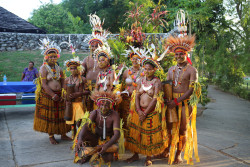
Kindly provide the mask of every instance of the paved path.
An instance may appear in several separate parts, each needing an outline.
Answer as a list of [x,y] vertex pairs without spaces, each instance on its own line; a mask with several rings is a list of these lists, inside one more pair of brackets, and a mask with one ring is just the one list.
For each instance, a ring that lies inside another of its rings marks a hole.
[[[237,167],[250,166],[250,102],[215,89],[212,85],[209,88],[209,95],[212,99],[213,102],[209,103],[206,109],[201,116],[197,118],[197,125],[200,162],[193,165],[202,167],[206,166],[217,167],[233,166]],[[75,167],[80,166],[85,167],[90,165],[86,164],[82,165],[73,164],[73,155],[69,148],[72,143],[61,140],[59,145],[53,145],[49,144],[48,137],[47,135],[33,131],[33,119],[34,107],[30,107],[28,108],[10,108],[0,109],[0,167],[27,167],[31,166],[38,167]],[[120,166],[142,166],[145,159],[146,158],[142,156],[140,161],[133,163],[129,165],[122,161],[112,163],[113,167]],[[167,166],[167,160],[157,160],[153,162],[155,167],[160,167]],[[120,158],[124,159],[132,155],[129,152]],[[184,164],[178,166],[189,166]],[[59,135],[55,137],[59,140]]]

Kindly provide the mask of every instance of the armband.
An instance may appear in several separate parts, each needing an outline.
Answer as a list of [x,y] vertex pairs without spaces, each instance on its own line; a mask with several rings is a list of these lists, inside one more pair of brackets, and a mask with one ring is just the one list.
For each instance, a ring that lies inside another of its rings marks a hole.
[[195,82],[194,81],[189,84],[189,88],[194,88]]

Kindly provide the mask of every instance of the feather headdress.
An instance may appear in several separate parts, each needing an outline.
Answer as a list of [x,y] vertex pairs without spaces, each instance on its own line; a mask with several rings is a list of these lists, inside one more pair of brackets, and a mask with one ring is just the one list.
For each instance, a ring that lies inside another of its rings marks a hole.
[[92,27],[92,31],[96,33],[96,34],[99,33],[103,33],[103,29],[102,26],[104,23],[104,19],[102,23],[101,20],[95,13],[93,14],[88,15],[89,17],[90,24]]
[[67,60],[64,62],[64,64],[66,67],[70,67],[71,65],[80,66],[81,66],[82,62],[83,61],[80,61],[78,56],[75,55],[75,48],[73,44],[71,43],[70,36],[69,37],[69,41],[67,42],[63,42],[59,45],[66,44],[67,44],[69,48],[70,46],[70,48],[72,52],[73,59]]
[[151,44],[151,47],[146,49],[149,51],[145,52],[150,54],[145,54],[144,58],[140,61],[142,61],[142,65],[146,65],[144,64],[148,62],[158,69],[161,68],[158,62],[162,60],[168,51],[168,48],[165,50],[163,54],[159,57],[158,57],[156,49],[154,44]]
[[90,40],[89,38],[89,44],[90,46],[93,42],[97,42],[98,44],[98,45],[102,46],[104,42],[105,42],[107,37],[110,33],[108,31],[104,30],[103,30],[102,26],[104,23],[104,19],[102,23],[101,20],[96,14],[95,14],[91,14],[87,16],[89,16],[90,23],[92,27],[92,36]]
[[105,44],[101,46],[97,46],[99,47],[94,51],[94,55],[97,56],[98,59],[100,56],[104,56],[108,58],[109,59],[113,58],[113,56],[111,52],[110,48],[107,43],[103,43]]
[[43,40],[39,39],[41,43],[42,44],[39,44],[41,50],[42,50],[41,54],[45,56],[44,59],[47,59],[50,53],[54,53],[57,54],[57,55],[59,59],[61,50],[59,46],[55,43],[54,42],[53,40],[51,43],[48,37],[43,39],[41,39]]
[[118,104],[120,103],[122,99],[120,98],[122,97],[112,92],[106,91],[108,92],[102,91],[93,91],[90,97],[91,97],[92,100],[95,101],[96,105],[97,104],[101,101],[106,100],[110,102],[111,104],[116,105],[114,104]]
[[191,35],[193,36],[176,37],[178,36],[169,36],[167,39],[166,43],[165,48],[169,47],[171,53],[172,52],[186,52],[184,53],[191,51],[192,47],[193,48],[195,44],[195,35]]

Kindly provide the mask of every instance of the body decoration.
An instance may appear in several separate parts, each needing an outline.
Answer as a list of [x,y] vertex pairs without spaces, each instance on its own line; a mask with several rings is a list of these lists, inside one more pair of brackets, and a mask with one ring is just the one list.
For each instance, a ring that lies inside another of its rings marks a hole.
[[[83,163],[87,162],[87,158],[89,160],[91,165],[95,165],[99,164],[99,166],[104,165],[102,164],[110,165],[111,161],[117,160],[118,156],[118,150],[124,150],[124,146],[120,142],[124,142],[123,135],[122,126],[123,122],[120,122],[118,113],[113,110],[113,106],[121,101],[120,97],[115,94],[111,92],[104,92],[94,91],[91,95],[92,100],[98,105],[98,109],[91,112],[90,115],[85,115],[79,130],[78,131],[77,136],[74,141],[74,143],[76,154],[74,162],[78,162]],[[117,142],[118,138],[119,140],[119,145]]]
[[62,94],[63,90],[64,78],[64,73],[57,64],[57,60],[60,56],[60,48],[54,42],[50,42],[48,38],[46,39],[40,40],[42,44],[40,45],[43,50],[42,53],[44,56],[44,63],[40,69],[40,77],[36,80],[37,85],[37,89],[35,93],[36,95],[36,107],[34,119],[34,130],[41,132],[48,133],[49,135],[49,139],[51,144],[58,144],[54,137],[54,134],[61,134],[62,139],[69,140],[69,139],[65,134],[70,131],[70,126],[66,125],[64,119],[64,111],[65,107]]
[[71,75],[65,79],[64,89],[66,90],[65,98],[66,104],[65,114],[64,119],[66,120],[66,124],[67,124],[71,125],[72,133],[72,139],[76,138],[75,137],[76,131],[76,125],[79,127],[80,124],[85,112],[86,112],[86,108],[83,104],[82,102],[83,100],[83,96],[88,94],[90,92],[85,90],[86,79],[82,76],[82,63],[79,59],[79,57],[75,55],[75,49],[73,45],[70,40],[70,35],[69,37],[69,42],[63,42],[60,44],[67,44],[70,49],[72,50],[72,54],[73,58],[65,61],[64,64],[67,68],[67,71],[70,71]]
[[[195,158],[198,163],[199,161],[197,140],[196,123],[197,103],[199,98],[200,92],[200,88],[198,82],[198,74],[196,69],[192,66],[192,63],[188,56],[188,52],[194,47],[195,36],[186,36],[185,30],[186,26],[183,22],[185,22],[185,16],[182,10],[177,17],[177,22],[182,22],[183,24],[178,28],[182,33],[178,36],[171,36],[166,40],[166,44],[165,48],[169,48],[170,52],[173,52],[177,61],[177,65],[172,67],[169,69],[167,79],[172,82],[173,87],[172,88],[173,91],[172,96],[167,103],[168,110],[176,109],[177,113],[178,119],[177,121],[167,121],[168,130],[171,141],[171,149],[170,146],[166,149],[169,153],[169,164],[173,163],[177,164],[182,162],[181,153],[184,152],[184,158],[187,162],[187,164],[193,164],[193,152]],[[192,97],[192,103],[189,102]]]

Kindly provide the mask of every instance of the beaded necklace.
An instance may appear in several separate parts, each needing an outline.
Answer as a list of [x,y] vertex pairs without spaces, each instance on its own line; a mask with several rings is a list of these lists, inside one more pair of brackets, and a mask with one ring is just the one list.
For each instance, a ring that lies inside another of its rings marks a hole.
[[48,64],[49,63],[44,63],[45,67],[49,74],[50,73],[52,75],[52,79],[55,80],[59,80],[60,78],[60,67],[56,64],[55,63],[55,68],[51,68]]
[[133,71],[133,67],[130,67],[128,73],[133,82],[132,84],[135,88],[137,86],[136,82],[138,78],[139,78],[141,73],[141,69],[140,69],[136,72]]
[[[172,75],[173,80],[173,84],[176,89],[179,88],[182,83],[183,76],[185,72],[189,66],[188,64],[183,67],[181,67],[175,66],[175,68],[173,70],[172,74],[173,76]],[[179,77],[180,71],[183,71],[181,75],[180,79],[179,81]],[[175,70],[176,72],[176,78],[175,75]]]

